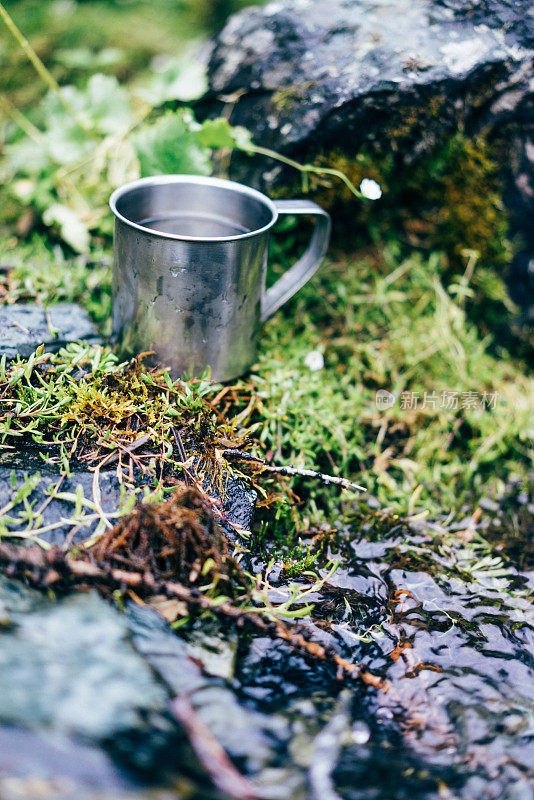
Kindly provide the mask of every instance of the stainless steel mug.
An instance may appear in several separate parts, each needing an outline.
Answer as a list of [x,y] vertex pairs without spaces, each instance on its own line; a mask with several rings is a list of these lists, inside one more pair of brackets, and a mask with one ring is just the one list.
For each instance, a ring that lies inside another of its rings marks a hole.
[[[110,197],[110,206],[115,218],[113,283],[113,334],[129,352],[153,351],[157,362],[170,367],[173,374],[197,376],[209,366],[214,380],[229,380],[245,372],[255,360],[259,327],[315,273],[327,249],[330,232],[330,217],[323,209],[307,199],[274,201],[254,189],[228,180],[193,175],[168,175],[140,179],[118,188]],[[270,231],[280,214],[312,215],[317,219],[307,251],[272,287],[264,291]]]

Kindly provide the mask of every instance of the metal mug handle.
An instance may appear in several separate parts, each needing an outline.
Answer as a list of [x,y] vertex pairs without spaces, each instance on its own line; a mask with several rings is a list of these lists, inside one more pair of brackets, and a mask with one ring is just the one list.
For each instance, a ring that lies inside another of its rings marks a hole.
[[271,316],[305,284],[317,270],[326,252],[330,238],[331,224],[330,215],[314,202],[307,200],[279,200],[274,202],[279,215],[283,214],[292,215],[309,215],[317,217],[309,246],[300,259],[270,288],[264,293],[262,300],[261,321],[265,321]]

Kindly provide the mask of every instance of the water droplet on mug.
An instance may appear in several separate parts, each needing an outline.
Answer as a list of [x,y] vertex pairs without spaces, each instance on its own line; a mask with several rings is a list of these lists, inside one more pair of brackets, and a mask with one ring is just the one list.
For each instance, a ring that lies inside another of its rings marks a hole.
[[173,275],[173,277],[177,277],[181,274],[186,272],[188,268],[184,267],[174,267],[170,269],[171,275]]

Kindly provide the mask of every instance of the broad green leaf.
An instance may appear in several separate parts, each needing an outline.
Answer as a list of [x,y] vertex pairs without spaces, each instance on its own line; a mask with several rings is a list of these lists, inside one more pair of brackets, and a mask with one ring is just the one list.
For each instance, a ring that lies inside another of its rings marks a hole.
[[[114,134],[123,131],[133,120],[133,116],[129,96],[127,90],[119,85],[118,81],[113,77],[97,73],[90,78],[85,89],[81,90],[73,86],[66,86],[61,89],[61,94],[71,107],[87,125],[97,133],[104,135]],[[47,126],[50,131],[60,132],[61,128],[66,125],[70,128],[77,128],[80,136],[87,139],[87,135],[65,109],[55,94],[49,93],[45,99],[44,109]]]
[[56,225],[59,229],[60,234],[62,239],[66,242],[75,250],[80,253],[88,251],[90,240],[88,231],[86,226],[74,211],[66,206],[56,203],[47,208],[43,215],[43,222],[49,226]]
[[195,134],[198,142],[202,145],[211,149],[226,148],[235,148],[235,144],[234,129],[225,118],[207,119]]
[[70,69],[80,70],[98,70],[107,69],[124,61],[125,57],[124,51],[113,47],[108,47],[96,52],[88,48],[80,47],[56,50],[54,54],[54,61]]
[[95,73],[89,80],[86,91],[83,95],[84,105],[83,109],[99,133],[106,134],[112,134],[121,132],[133,122],[133,116],[128,93],[126,89],[120,86],[115,77]]
[[[7,160],[13,174],[30,175],[43,174],[60,166],[73,164],[86,158],[95,149],[95,142],[65,108],[56,94],[50,92],[43,100],[36,120],[42,132],[39,141],[23,138],[6,147]],[[76,114],[98,138],[125,131],[133,121],[133,116],[128,92],[120,86],[114,77],[98,74],[91,76],[85,89],[81,90],[71,85],[61,88],[61,94]]]
[[142,176],[183,173],[188,174],[210,174],[212,169],[209,157],[209,150],[201,145],[197,139],[197,133],[192,130],[193,117],[188,110],[180,110],[173,112],[168,112],[154,123],[144,128],[134,139],[134,145],[139,159]]
[[49,163],[49,149],[45,141],[38,143],[27,137],[5,146],[4,153],[7,163],[8,168],[13,175],[35,175],[45,171]]
[[241,126],[235,126],[233,130],[236,146],[239,149],[247,151],[253,151],[253,145],[252,138],[250,133],[245,127]]
[[179,57],[157,57],[162,64],[161,68],[156,69],[155,76],[148,87],[139,90],[139,95],[155,106],[170,100],[179,100],[183,102],[189,102],[202,96],[207,88],[207,78],[205,66],[194,51],[189,51],[186,55]]
[[225,148],[240,149],[247,149],[252,143],[251,136],[247,129],[240,126],[237,127],[231,126],[227,120],[223,118],[217,118],[204,121],[200,129],[196,131],[196,137],[200,144],[211,149]]

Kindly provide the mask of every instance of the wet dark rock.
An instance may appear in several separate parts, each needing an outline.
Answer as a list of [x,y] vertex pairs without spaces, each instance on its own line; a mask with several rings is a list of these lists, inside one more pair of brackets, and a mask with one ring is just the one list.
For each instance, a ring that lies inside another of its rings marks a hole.
[[[62,544],[69,535],[74,543],[78,543],[88,538],[96,529],[100,521],[99,515],[86,509],[81,510],[90,518],[85,521],[75,515],[77,486],[81,486],[85,499],[92,501],[94,473],[82,469],[74,471],[71,477],[67,477],[58,485],[59,477],[57,472],[46,467],[38,455],[21,451],[15,455],[9,452],[2,453],[0,460],[0,507],[6,506],[17,490],[29,480],[35,482],[35,487],[27,499],[32,503],[35,514],[43,507],[41,527],[52,528],[39,535],[42,540],[54,544]],[[105,514],[112,514],[120,508],[121,490],[115,471],[102,471],[99,476],[99,484],[101,496],[101,507]],[[50,498],[49,491],[56,486],[59,494],[71,496],[67,499]],[[20,507],[16,506],[11,516],[15,519]],[[20,529],[26,527],[21,519]]]
[[274,714],[268,716],[246,708],[240,704],[234,692],[225,681],[206,675],[198,662],[192,659],[187,643],[173,633],[169,626],[155,611],[130,604],[128,608],[128,619],[135,646],[173,693],[177,695],[187,695],[200,718],[233,759],[245,767],[247,773],[255,773],[274,760],[280,741],[287,737],[287,727],[283,719]]
[[12,581],[0,575],[0,615],[2,618],[2,627],[7,630],[14,624],[11,612],[18,614],[24,614],[38,608],[42,597],[41,593],[25,587],[18,581]]
[[[532,780],[532,745],[528,733],[528,690],[534,669],[534,653],[530,626],[534,618],[525,576],[518,573],[511,564],[486,564],[477,562],[475,547],[469,554],[461,537],[451,537],[441,551],[432,547],[433,532],[425,547],[421,539],[422,529],[406,531],[402,539],[390,539],[388,552],[376,559],[365,546],[360,549],[354,541],[350,567],[344,567],[336,574],[337,582],[351,581],[351,574],[374,574],[382,582],[391,601],[383,606],[384,617],[378,615],[375,645],[379,645],[393,692],[379,696],[374,719],[392,720],[389,738],[388,775],[404,775],[409,761],[422,757],[428,761],[426,769],[421,765],[405,785],[405,795],[394,782],[390,789],[384,779],[384,792],[392,797],[430,797],[436,768],[444,770],[440,778],[450,787],[459,786],[455,796],[476,800],[484,793],[498,797],[527,796]],[[375,776],[367,771],[375,760],[383,760],[375,749],[366,765],[360,753],[344,752],[338,773],[341,786],[374,784]],[[379,661],[372,652],[373,644],[362,642],[354,648],[367,664],[370,656],[378,670]],[[399,752],[393,721],[403,717],[404,755]],[[466,520],[457,530],[465,530]],[[358,796],[347,790],[347,797]]]
[[[80,593],[55,601],[48,599],[0,576],[0,602],[10,621],[0,629],[0,786],[4,776],[11,778],[11,787],[18,781],[24,797],[31,798],[36,781],[42,788],[42,797],[119,798],[126,794],[133,799],[146,796],[140,793],[128,794],[132,789],[157,780],[160,785],[173,773],[195,774],[195,784],[203,788],[198,797],[208,798],[212,796],[182,729],[168,712],[171,697],[165,685],[160,682],[149,664],[134,648],[125,616],[113,605],[92,592]],[[146,794],[155,799],[165,794]]]
[[[76,734],[143,778],[157,773],[163,780],[171,769],[192,776],[200,798],[209,797],[191,751],[183,748],[184,733],[165,712],[172,697],[188,697],[194,710],[242,771],[271,799],[329,798],[433,800],[445,791],[462,800],[527,797],[533,782],[530,688],[534,673],[533,618],[527,576],[508,562],[489,560],[465,537],[466,519],[452,533],[421,522],[417,528],[373,526],[371,517],[365,530],[338,536],[340,567],[314,594],[315,612],[301,624],[304,634],[390,681],[387,693],[357,682],[341,682],[329,664],[306,657],[284,642],[247,635],[240,636],[238,651],[217,645],[221,661],[215,672],[232,676],[234,657],[238,665],[231,681],[214,676],[206,652],[226,633],[223,624],[199,619],[183,639],[152,609],[128,603],[125,617],[91,593],[55,602],[4,579],[0,583],[0,718],[12,731],[15,724],[37,737],[50,732],[39,769],[47,780],[57,757],[50,749],[62,736],[67,752]],[[280,572],[275,587],[280,597],[291,588]],[[516,502],[521,489],[515,486],[512,509],[527,510]],[[19,771],[26,772],[27,754],[23,747]],[[14,699],[5,696],[11,674],[14,688]],[[121,797],[120,791],[102,791],[102,798]],[[80,753],[80,771],[93,755]],[[110,774],[104,761],[98,767],[106,781]],[[110,685],[99,698],[100,679]],[[66,766],[59,760],[56,774],[62,775]]]
[[129,639],[127,626],[123,617],[116,609],[93,593],[78,594],[56,602],[31,593],[24,593],[25,612],[21,610],[20,596],[21,588],[0,578],[0,596],[10,616],[11,625],[0,633],[0,720],[2,724],[37,730],[49,729],[60,734],[80,737],[95,742],[113,738],[125,731],[146,726],[146,717],[163,712],[167,704],[167,695],[144,660],[136,653]]
[[102,793],[109,792],[117,800],[126,795],[133,800],[132,793],[139,783],[117,767],[109,757],[98,747],[76,741],[58,733],[53,734],[26,730],[22,728],[0,727],[0,796],[5,800],[10,798],[10,785],[14,797],[24,796],[25,800],[30,800],[34,796],[43,800],[48,797],[55,800],[68,797],[78,800],[97,796],[102,799]]
[[18,355],[23,358],[28,357],[40,344],[44,344],[47,351],[56,351],[70,342],[80,340],[92,344],[98,343],[100,339],[97,332],[86,311],[76,304],[61,303],[52,306],[48,309],[38,304],[12,305],[0,305],[0,357],[4,355],[11,360]]
[[341,686],[332,673],[331,668],[320,662],[310,665],[309,661],[284,642],[262,637],[254,637],[239,663],[236,675],[242,695],[268,714],[291,703],[312,696],[328,694],[331,698],[336,696]]
[[[178,774],[188,797],[205,800],[215,796],[183,730],[168,710],[173,692],[134,645],[125,615],[93,592],[80,593],[54,601],[0,576],[0,605],[9,618],[0,631],[0,792],[9,798],[8,788],[18,783],[24,798],[32,798],[36,782],[43,792],[37,797],[118,799],[124,795],[132,798],[169,798],[164,792],[139,790],[144,786],[162,785]],[[168,646],[179,644],[172,652],[173,668],[184,677],[182,687],[187,686],[187,671],[189,667],[205,687],[211,685],[166,624],[155,612],[152,620],[156,640],[161,626],[167,627]],[[220,705],[221,714],[228,708]],[[6,794],[2,781],[6,778]]]
[[[94,472],[74,467],[71,476],[63,479],[60,486],[58,472],[45,464],[34,446],[14,452],[6,451],[0,452],[0,507],[4,507],[28,480],[36,483],[28,499],[36,514],[42,508],[40,528],[51,528],[39,535],[44,541],[54,544],[62,544],[68,536],[72,542],[78,543],[88,538],[102,523],[102,518],[91,509],[81,508],[87,519],[76,516],[76,491],[80,492],[89,502],[93,501]],[[227,485],[227,500],[223,506],[226,521],[222,521],[222,527],[231,541],[235,541],[235,532],[231,524],[240,524],[247,530],[251,525],[257,493],[250,490],[241,481],[231,478]],[[116,521],[121,504],[121,487],[114,469],[101,470],[99,476],[100,506],[112,523]],[[61,497],[50,498],[49,492],[56,486]],[[14,519],[19,511],[24,512],[21,502],[11,514]],[[138,476],[137,486],[147,482],[147,477]],[[23,528],[27,525],[21,517],[21,524],[10,529]]]
[[[353,156],[364,150],[381,155],[390,153],[405,166],[461,130],[471,137],[480,133],[506,142],[503,175],[506,184],[505,201],[512,215],[512,229],[523,238],[512,276],[517,300],[525,302],[525,289],[534,299],[534,245],[532,219],[534,211],[533,161],[534,115],[534,19],[530,0],[476,0],[467,4],[456,0],[404,0],[394,3],[370,0],[289,0],[242,11],[231,18],[214,43],[209,64],[210,90],[204,102],[205,113],[215,113],[235,94],[231,122],[248,127],[257,142],[287,154],[307,157],[339,150]],[[269,186],[281,169],[269,162],[262,181]]]
[[[255,490],[248,488],[243,481],[233,478],[227,482],[225,497],[225,518],[234,525],[239,525],[248,531],[252,523],[252,518],[257,497]],[[231,531],[226,531],[235,539],[235,535]]]
[[236,631],[224,628],[216,619],[210,620],[198,621],[192,624],[189,630],[184,633],[188,651],[192,658],[200,663],[204,672],[208,675],[223,678],[228,681],[232,680],[234,676],[238,645],[238,636]]
[[534,16],[530,5],[516,0],[472,0],[466,3],[462,0],[438,0],[438,4],[453,11],[455,18],[462,19],[475,25],[485,24],[492,28],[502,31],[505,36],[511,36],[524,47],[534,47]]
[[[331,147],[350,144],[353,149],[367,141],[381,141],[396,117],[401,123],[407,105],[427,107],[432,97],[445,101],[443,110],[432,118],[416,121],[402,138],[406,159],[431,146],[446,130],[455,131],[460,120],[471,127],[521,121],[532,105],[532,39],[520,33],[530,18],[531,4],[525,0],[517,1],[505,33],[496,22],[495,8],[484,10],[484,6],[510,7],[510,2],[478,3],[478,15],[473,19],[465,9],[455,14],[446,4],[429,0],[391,4],[365,1],[292,0],[287,3],[272,2],[261,8],[246,10],[232,17],[217,39],[209,64],[211,92],[224,94],[244,90],[233,111],[232,120],[246,125],[261,143],[284,149],[290,145]],[[284,88],[291,92],[282,103],[279,98]]]

